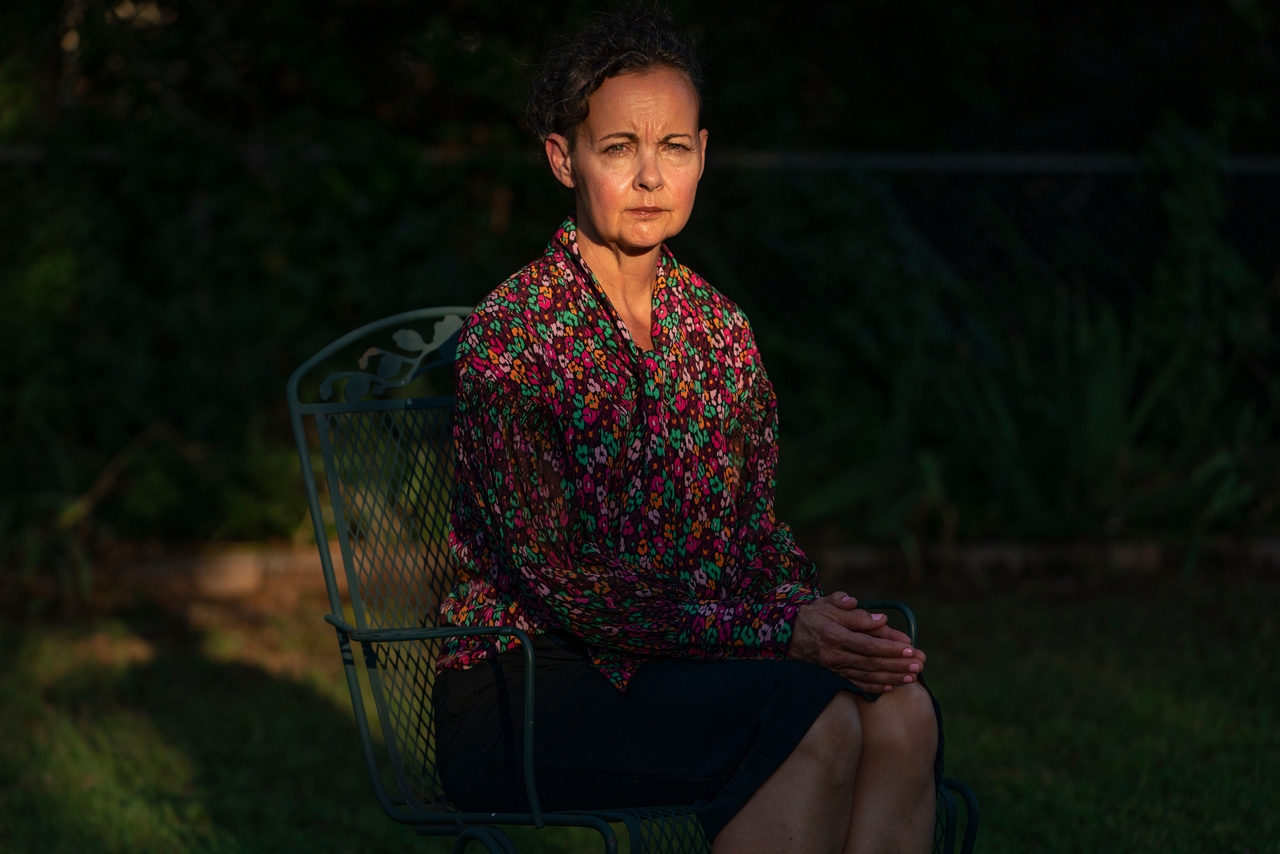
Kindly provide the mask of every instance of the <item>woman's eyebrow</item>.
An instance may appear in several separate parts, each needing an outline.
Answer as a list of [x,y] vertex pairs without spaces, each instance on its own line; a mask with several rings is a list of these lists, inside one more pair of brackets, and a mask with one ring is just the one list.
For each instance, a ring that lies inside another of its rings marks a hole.
[[[634,142],[639,142],[639,135],[632,132],[623,132],[619,131],[608,134],[598,138],[598,142],[603,142],[610,139],[619,138]],[[665,142],[680,138],[693,139],[693,135],[686,133],[671,133],[663,137],[661,142]]]

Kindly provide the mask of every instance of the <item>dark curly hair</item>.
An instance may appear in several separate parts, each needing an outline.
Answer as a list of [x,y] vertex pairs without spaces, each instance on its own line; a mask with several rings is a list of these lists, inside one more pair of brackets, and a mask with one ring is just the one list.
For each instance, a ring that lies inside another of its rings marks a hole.
[[540,74],[531,87],[526,113],[529,126],[544,142],[551,133],[562,134],[573,144],[576,127],[588,117],[588,98],[609,78],[628,73],[645,72],[665,67],[684,72],[692,84],[701,107],[703,76],[695,51],[695,38],[678,26],[669,10],[642,2],[635,2],[602,17],[579,31],[556,38],[542,55]]

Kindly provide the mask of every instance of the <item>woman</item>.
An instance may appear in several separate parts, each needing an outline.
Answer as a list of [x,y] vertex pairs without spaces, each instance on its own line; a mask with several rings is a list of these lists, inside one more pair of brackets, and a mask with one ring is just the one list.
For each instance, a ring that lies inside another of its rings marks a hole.
[[[693,804],[716,852],[925,852],[931,844],[941,752],[936,708],[919,679],[926,655],[843,592],[822,596],[812,564],[773,514],[777,403],[746,317],[736,305],[675,259],[664,244],[688,222],[705,159],[708,131],[699,127],[701,72],[689,40],[664,13],[636,7],[605,17],[549,51],[528,110],[555,178],[575,192],[575,213],[557,230],[544,255],[485,297],[466,323],[457,354],[457,484],[450,536],[459,582],[441,605],[442,622],[460,626],[516,625],[530,634],[537,654],[536,781],[544,810]],[[451,642],[437,664],[439,772],[451,801],[467,811],[526,811],[520,743],[524,661],[515,641],[488,637]]]

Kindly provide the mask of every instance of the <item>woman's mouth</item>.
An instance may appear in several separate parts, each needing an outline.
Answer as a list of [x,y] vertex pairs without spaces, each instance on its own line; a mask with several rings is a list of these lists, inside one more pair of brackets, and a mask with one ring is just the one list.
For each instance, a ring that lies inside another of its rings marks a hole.
[[629,209],[629,211],[641,219],[647,219],[655,217],[659,214],[663,213],[663,209],[653,206],[645,206]]

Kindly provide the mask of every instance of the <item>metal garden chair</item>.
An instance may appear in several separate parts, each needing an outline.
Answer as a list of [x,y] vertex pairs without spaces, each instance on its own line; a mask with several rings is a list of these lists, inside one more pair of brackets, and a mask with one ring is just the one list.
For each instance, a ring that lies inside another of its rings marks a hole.
[[[689,806],[604,811],[550,812],[540,810],[533,768],[534,652],[527,636],[517,628],[458,628],[437,624],[437,604],[453,583],[446,543],[454,454],[451,428],[453,365],[458,337],[469,308],[454,306],[411,311],[370,323],[334,341],[302,365],[288,381],[287,396],[330,604],[325,620],[335,627],[365,758],[377,801],[390,817],[428,836],[456,836],[455,853],[477,840],[492,854],[515,852],[514,844],[496,825],[579,826],[599,831],[610,854],[618,851],[617,825],[625,826],[632,852],[710,852],[710,846]],[[531,812],[518,814],[464,813],[452,808],[435,770],[435,728],[431,700],[435,660],[445,637],[480,634],[515,636],[522,640],[527,674],[524,727],[525,781]],[[953,790],[967,803],[961,852],[970,852],[977,830],[977,804],[968,788],[949,778],[939,793],[935,851],[952,854],[956,843],[957,805]],[[389,759],[392,787],[385,782],[359,677],[362,664]],[[346,616],[329,545],[336,533],[353,619]],[[914,644],[916,619],[903,604],[885,601],[865,603],[880,609],[897,609],[905,618]],[[344,369],[357,352],[359,370]]]

